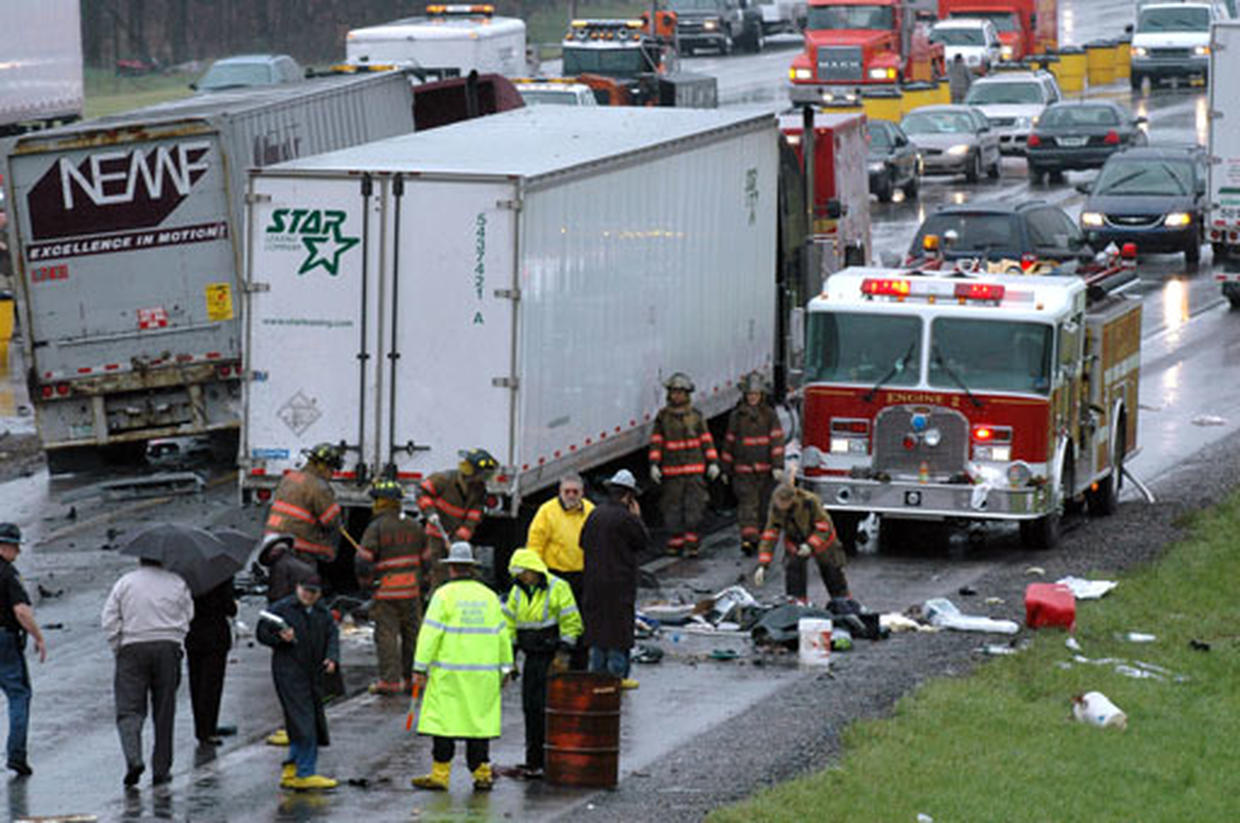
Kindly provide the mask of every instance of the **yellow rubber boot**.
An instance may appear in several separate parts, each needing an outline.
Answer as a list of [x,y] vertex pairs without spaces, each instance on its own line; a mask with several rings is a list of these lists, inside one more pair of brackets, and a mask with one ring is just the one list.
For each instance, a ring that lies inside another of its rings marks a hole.
[[328,790],[336,788],[338,784],[337,780],[316,774],[305,777],[294,777],[291,782],[291,788],[299,790]]
[[286,730],[282,728],[278,729],[266,738],[266,744],[276,746],[285,746],[289,745],[289,738]]
[[433,762],[432,769],[429,774],[418,776],[411,779],[411,784],[416,788],[439,791],[445,791],[449,789],[451,769],[451,761],[447,762]]
[[285,782],[290,781],[296,777],[296,764],[293,762],[283,763],[281,777],[281,785],[283,786]]
[[493,787],[494,780],[490,763],[481,763],[472,773],[475,791],[490,791]]

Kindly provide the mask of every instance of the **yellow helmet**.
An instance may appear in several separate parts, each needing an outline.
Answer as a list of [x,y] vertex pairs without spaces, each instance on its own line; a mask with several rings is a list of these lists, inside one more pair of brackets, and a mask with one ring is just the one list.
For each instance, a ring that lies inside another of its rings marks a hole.
[[404,495],[404,488],[398,481],[391,479],[379,479],[372,484],[368,492],[369,496],[375,500],[385,499],[398,501],[403,499]]
[[339,470],[343,465],[343,456],[340,447],[332,443],[322,442],[309,449],[301,451],[309,460],[320,463],[333,470]]
[[487,475],[495,472],[499,466],[498,462],[486,449],[477,448],[458,453],[461,459],[460,468],[463,474],[470,475],[476,474]]

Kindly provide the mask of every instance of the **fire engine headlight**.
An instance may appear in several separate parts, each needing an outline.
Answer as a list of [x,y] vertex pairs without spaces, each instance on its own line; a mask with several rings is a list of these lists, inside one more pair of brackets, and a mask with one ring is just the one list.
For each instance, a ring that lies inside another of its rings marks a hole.
[[802,450],[801,461],[802,468],[808,469],[819,468],[824,464],[824,457],[820,449],[814,446],[807,446]]
[[706,31],[713,31],[718,29],[718,21],[714,20],[706,20],[703,24],[703,29]]
[[1164,221],[1164,225],[1170,228],[1181,228],[1189,225],[1191,221],[1191,215],[1185,212],[1174,212],[1166,215]]
[[873,68],[869,70],[868,75],[871,80],[886,81],[895,81],[896,71],[894,68]]
[[1013,56],[1014,52],[1012,45],[1001,45],[1001,59],[1006,60],[1011,60]]
[[1140,46],[1133,46],[1131,49],[1131,56],[1136,57],[1145,57],[1148,55],[1148,51],[1146,47]]
[[1102,213],[1092,212],[1083,212],[1081,215],[1081,222],[1083,226],[1092,227],[1101,227],[1104,221]]
[[946,152],[948,155],[957,156],[957,157],[965,155],[970,151],[970,145],[966,144],[958,144],[947,149]]
[[979,445],[974,447],[974,458],[977,460],[999,462],[1006,462],[1010,461],[1011,451],[1011,447],[1007,445],[1000,446],[996,445],[990,446],[985,446]]
[[1028,484],[1032,476],[1029,468],[1024,462],[1018,462],[1013,464],[1008,468],[1007,475],[1009,484],[1014,487],[1024,486]]
[[928,429],[923,436],[923,441],[925,445],[932,448],[938,446],[941,441],[941,432],[937,429]]
[[807,68],[790,68],[789,73],[791,80],[811,80],[813,76],[812,71]]

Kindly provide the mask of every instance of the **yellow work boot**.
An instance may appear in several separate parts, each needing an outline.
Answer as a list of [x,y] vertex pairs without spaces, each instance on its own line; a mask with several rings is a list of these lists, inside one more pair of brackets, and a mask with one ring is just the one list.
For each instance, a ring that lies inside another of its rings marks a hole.
[[328,790],[336,788],[338,784],[337,780],[316,774],[304,777],[294,777],[291,781],[291,788],[298,790]]
[[481,763],[472,773],[475,791],[490,791],[493,787],[494,780],[491,767],[489,763]]
[[432,769],[430,773],[412,778],[411,783],[414,787],[428,790],[445,791],[449,788],[451,769],[451,761],[447,762],[433,762]]
[[283,763],[281,776],[282,784],[286,781],[290,780],[296,777],[296,764],[292,762]]
[[639,688],[639,681],[632,678],[623,678],[620,683],[620,687],[625,690],[633,690]]
[[266,738],[266,744],[276,746],[285,746],[289,745],[289,738],[286,730],[282,728],[278,729]]

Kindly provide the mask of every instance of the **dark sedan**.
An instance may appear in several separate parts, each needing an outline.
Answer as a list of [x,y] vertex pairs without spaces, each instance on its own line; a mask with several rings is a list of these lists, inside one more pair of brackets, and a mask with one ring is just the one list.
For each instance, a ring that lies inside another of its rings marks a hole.
[[1081,225],[1093,244],[1100,248],[1112,243],[1135,242],[1140,253],[1183,252],[1187,263],[1198,264],[1204,239],[1203,216],[1206,187],[1205,153],[1198,147],[1147,147],[1127,150],[1110,157],[1093,184],[1078,187],[1090,195],[1081,209]]
[[867,162],[870,192],[876,195],[880,202],[890,202],[896,188],[901,188],[907,200],[915,199],[918,193],[922,168],[921,154],[897,124],[881,120],[872,120],[867,123],[868,151]]
[[1030,181],[1039,184],[1049,172],[1054,181],[1061,181],[1065,170],[1100,168],[1113,153],[1128,147],[1145,145],[1148,139],[1140,126],[1147,122],[1145,117],[1134,117],[1130,111],[1118,103],[1101,99],[1081,102],[1059,102],[1048,107],[1039,119],[1027,142],[1027,162]]
[[[947,206],[927,217],[914,238],[905,261],[906,265],[919,265],[929,257],[940,255],[946,260],[979,259],[986,262],[994,270],[1005,273],[1057,272],[1070,273],[1093,258],[1094,252],[1076,223],[1058,206],[1037,200],[1012,205],[1000,203]],[[934,242],[927,243],[927,236],[934,236]]]

